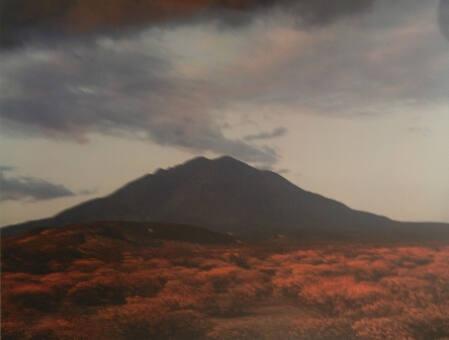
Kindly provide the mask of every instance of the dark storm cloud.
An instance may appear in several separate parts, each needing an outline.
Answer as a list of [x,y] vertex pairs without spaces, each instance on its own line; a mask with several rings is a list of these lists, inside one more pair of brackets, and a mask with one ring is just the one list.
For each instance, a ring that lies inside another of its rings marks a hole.
[[284,136],[287,132],[288,130],[284,127],[280,127],[276,128],[271,131],[266,132],[262,132],[257,134],[248,135],[244,137],[244,140],[247,141],[263,140],[276,138]]
[[37,135],[51,138],[70,139],[81,142],[86,141],[90,133],[119,134],[137,138],[150,139],[160,145],[173,146],[197,152],[210,151],[219,154],[229,154],[250,162],[273,164],[278,157],[272,149],[253,146],[243,141],[227,138],[208,111],[221,105],[220,96],[202,82],[177,76],[168,62],[162,58],[155,57],[140,49],[140,41],[135,46],[125,41],[126,47],[115,44],[104,46],[79,46],[57,50],[32,51],[10,59],[0,67],[0,89],[5,84],[0,94],[0,119],[4,128],[23,133],[22,136]]
[[8,174],[7,173],[12,171],[13,167],[0,167],[0,201],[27,200],[31,200],[35,201],[52,199],[76,195],[71,191],[62,185],[52,183],[42,179],[30,177],[25,177]]
[[139,1],[127,0],[77,0],[4,0],[0,8],[0,47],[7,48],[18,46],[30,40],[50,40],[79,35],[84,36],[106,33],[116,33],[134,27],[156,26],[203,21],[216,21],[226,26],[236,27],[250,21],[256,16],[270,10],[285,10],[296,15],[300,25],[321,25],[330,23],[343,16],[352,14],[370,7],[375,0],[223,0],[143,0]]
[[[378,0],[369,13],[354,20],[334,22],[329,29],[301,30],[290,20],[295,14],[274,16],[270,22],[258,21],[237,33],[212,25],[186,28],[178,27],[165,31],[148,29],[139,33],[110,39],[105,38],[72,42],[63,46],[28,47],[0,55],[0,127],[5,133],[85,141],[94,133],[123,135],[150,140],[160,145],[172,146],[202,153],[208,151],[218,154],[229,154],[246,161],[272,165],[279,158],[275,150],[251,145],[250,141],[277,137],[285,132],[278,130],[241,139],[226,137],[224,111],[231,111],[234,104],[247,103],[248,114],[256,114],[261,107],[269,107],[273,102],[299,113],[304,107],[318,113],[341,115],[350,113],[360,116],[383,113],[393,108],[440,102],[447,99],[448,50],[435,25],[435,1],[431,4],[415,0],[402,0],[394,3]],[[300,1],[295,4],[302,7],[304,20],[312,24],[326,24],[338,17],[326,13],[331,8],[341,16],[362,9],[351,2]],[[239,44],[220,46],[228,40],[239,40]]]

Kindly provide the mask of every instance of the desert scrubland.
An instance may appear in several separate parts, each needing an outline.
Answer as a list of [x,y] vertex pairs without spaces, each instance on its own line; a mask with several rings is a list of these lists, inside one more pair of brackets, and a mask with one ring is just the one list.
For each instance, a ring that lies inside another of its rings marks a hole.
[[2,339],[282,339],[442,339],[449,336],[449,246],[435,244],[426,246],[391,244],[382,246],[365,244],[313,245],[282,244],[282,240],[257,244],[237,242],[191,242],[168,240],[134,240],[112,228],[91,229],[73,228],[51,229],[2,240]]

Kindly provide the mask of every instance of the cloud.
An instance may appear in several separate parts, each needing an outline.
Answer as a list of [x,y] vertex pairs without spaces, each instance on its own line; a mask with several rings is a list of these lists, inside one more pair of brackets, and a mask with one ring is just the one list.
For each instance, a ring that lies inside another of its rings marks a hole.
[[438,29],[436,12],[438,1],[398,1],[394,3],[387,1],[378,1],[369,12],[352,19],[336,22],[331,26],[317,30],[299,30],[286,19],[268,29],[260,28],[261,34],[247,37],[248,49],[253,57],[237,59],[226,68],[222,81],[246,102],[260,106],[277,105],[282,106],[284,111],[309,112],[350,117],[371,116],[419,108],[424,112],[434,106],[447,103],[446,89],[449,85],[449,50]]
[[0,165],[0,174],[4,173],[5,172],[13,171],[14,169],[14,167],[8,166],[6,166]]
[[438,10],[438,16],[439,24],[441,32],[446,38],[449,42],[449,0],[440,0],[440,4]]
[[65,197],[74,196],[74,193],[62,185],[52,183],[42,179],[31,177],[14,176],[8,175],[5,173],[12,171],[13,167],[0,167],[0,201],[29,200],[33,201],[46,200]]
[[232,139],[233,132],[226,128],[226,114],[241,104],[249,110],[244,112],[255,120],[260,119],[256,112],[278,106],[285,112],[312,112],[320,114],[358,117],[382,114],[411,107],[424,109],[448,100],[446,90],[449,85],[449,52],[435,22],[436,1],[432,4],[409,0],[392,3],[380,0],[371,5],[370,11],[347,20],[336,20],[332,15],[326,20],[328,8],[342,16],[362,9],[350,6],[352,2],[302,1],[294,3],[303,8],[302,13],[321,13],[310,15],[321,27],[312,30],[297,25],[297,14],[284,11],[268,20],[256,20],[238,31],[224,30],[209,22],[192,27],[173,26],[167,30],[149,29],[113,39],[101,38],[58,46],[30,47],[3,54],[0,66],[0,116],[2,132],[85,142],[95,133],[146,139],[161,145],[170,146],[200,153],[228,154],[249,162],[272,165],[278,160],[277,152],[271,148],[252,145],[251,141],[276,137],[281,131]]
[[186,78],[174,72],[170,61],[141,48],[141,42],[124,40],[121,46],[119,42],[109,43],[105,42],[88,46],[78,45],[71,48],[44,50],[33,50],[6,58],[0,69],[2,76],[0,83],[0,118],[5,129],[22,132],[24,137],[32,135],[86,142],[90,133],[116,134],[133,138],[149,139],[160,145],[172,146],[202,153],[209,151],[218,154],[228,154],[250,162],[272,164],[278,159],[275,150],[253,146],[241,140],[227,138],[223,133],[216,119],[209,112],[219,108],[225,98],[202,80]]
[[262,15],[268,11],[284,10],[295,14],[300,25],[322,25],[330,23],[343,16],[350,15],[369,8],[375,0],[235,0],[195,0],[191,1],[179,0],[143,0],[139,1],[125,0],[80,0],[76,1],[68,0],[51,1],[43,0],[3,0],[0,10],[0,20],[2,27],[0,34],[0,46],[7,48],[20,45],[31,40],[57,40],[64,37],[112,34],[132,28],[139,27],[170,25],[184,23],[215,21],[227,26],[238,27],[253,20],[254,16]]
[[267,132],[263,132],[256,134],[248,135],[244,137],[244,140],[247,141],[263,140],[276,138],[284,136],[287,132],[288,130],[284,127],[279,127]]

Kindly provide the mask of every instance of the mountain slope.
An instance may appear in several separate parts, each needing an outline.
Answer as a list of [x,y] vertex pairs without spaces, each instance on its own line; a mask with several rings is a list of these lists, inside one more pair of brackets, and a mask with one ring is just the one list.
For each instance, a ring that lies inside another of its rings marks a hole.
[[128,222],[100,221],[98,222],[69,225],[63,228],[51,228],[34,230],[23,235],[6,237],[2,238],[2,270],[7,271],[18,272],[22,271],[39,274],[52,272],[52,260],[66,267],[74,261],[88,258],[89,256],[106,261],[116,261],[124,256],[127,251],[133,252],[141,248],[157,248],[162,247],[162,242],[169,241],[188,243],[199,245],[235,245],[235,239],[231,236],[214,232],[198,227],[186,225],[149,223]]
[[[16,227],[25,229],[38,225],[60,225],[101,220],[132,221],[152,221],[198,225],[217,231],[251,235],[259,233],[267,233],[271,234],[293,232],[301,236],[313,234],[337,238],[357,237],[365,235],[388,234],[394,230],[396,234],[407,226],[381,216],[353,210],[341,203],[301,189],[273,172],[259,170],[230,157],[223,157],[216,159],[196,158],[179,166],[147,175],[128,184],[108,196],[86,202],[62,212],[50,219]],[[407,232],[423,230],[423,225],[409,224]],[[447,230],[442,225],[429,224],[426,228]]]

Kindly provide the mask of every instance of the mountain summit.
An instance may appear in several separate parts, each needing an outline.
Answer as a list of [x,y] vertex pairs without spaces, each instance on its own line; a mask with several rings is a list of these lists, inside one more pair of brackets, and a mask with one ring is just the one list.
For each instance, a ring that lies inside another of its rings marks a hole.
[[[381,216],[354,210],[339,202],[301,189],[274,172],[257,169],[231,157],[227,156],[210,160],[203,157],[195,158],[175,167],[159,170],[127,184],[108,196],[88,201],[64,211],[49,219],[27,223],[16,226],[16,230],[24,230],[40,226],[55,226],[79,223],[110,220],[117,221],[145,221],[197,225],[216,231],[252,236],[264,234],[272,235],[289,233],[305,237],[313,236],[339,239],[380,236],[394,234],[395,237],[402,237],[404,230],[426,236],[424,230],[436,229],[441,230],[442,225],[432,224],[408,224],[408,229],[402,224]],[[446,233],[449,228],[443,228]]]

